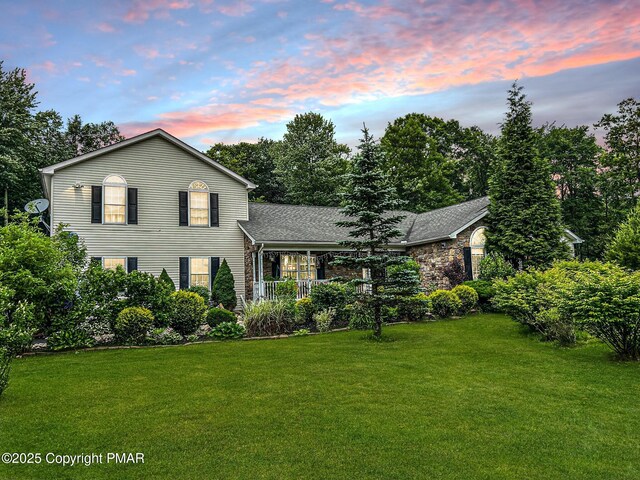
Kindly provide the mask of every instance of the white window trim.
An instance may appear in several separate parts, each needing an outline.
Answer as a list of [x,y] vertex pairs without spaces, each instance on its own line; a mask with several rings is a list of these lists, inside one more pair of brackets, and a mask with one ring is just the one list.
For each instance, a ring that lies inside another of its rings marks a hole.
[[192,270],[191,263],[191,259],[207,259],[208,267],[208,276],[209,280],[208,284],[207,289],[211,290],[212,285],[211,284],[211,266],[212,268],[211,256],[204,256],[206,257],[198,256],[188,256],[189,262],[188,288],[192,287],[191,280]]
[[[104,178],[102,185],[102,225],[128,225],[128,184],[126,180],[122,175],[116,174],[109,174]],[[105,222],[106,214],[105,210],[106,204],[105,199],[106,191],[106,186],[119,187],[124,188],[125,192],[124,213],[124,222]],[[120,183],[114,183],[106,182],[106,179],[113,176],[121,178],[124,183],[124,185]],[[113,258],[122,258],[120,257],[110,257]]]
[[124,256],[125,257],[119,256],[102,256],[101,259],[101,265],[103,269],[106,269],[104,265],[104,260],[107,259],[124,259],[124,267],[123,267],[126,273],[129,273],[128,268],[128,258],[130,257]]
[[469,247],[471,252],[472,266],[472,280],[477,280],[479,273],[479,263],[478,266],[478,271],[476,272],[473,271],[473,252],[474,248],[478,248],[482,247],[483,252],[482,257],[486,256],[486,243],[482,245],[476,244],[471,244],[471,240],[474,236],[478,230],[484,229],[485,233],[487,231],[487,227],[483,225],[479,226],[473,230],[469,238]]
[[[210,195],[209,196],[210,190],[207,183],[201,180],[193,180],[189,186],[188,191],[187,199],[188,221],[188,226],[193,227],[199,228],[203,228],[210,227],[211,221],[210,214],[211,216]],[[206,224],[200,225],[191,225],[191,192],[201,192],[206,193],[207,203],[207,220]],[[190,186],[197,182],[201,182],[208,188],[204,189],[195,189]],[[199,256],[194,258],[200,258]]]

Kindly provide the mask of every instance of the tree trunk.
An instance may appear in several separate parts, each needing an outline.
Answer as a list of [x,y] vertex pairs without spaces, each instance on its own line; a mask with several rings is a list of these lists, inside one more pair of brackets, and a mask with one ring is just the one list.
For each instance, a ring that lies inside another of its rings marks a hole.
[[375,338],[381,338],[382,328],[381,307],[379,303],[376,298],[374,305],[374,319],[373,334]]

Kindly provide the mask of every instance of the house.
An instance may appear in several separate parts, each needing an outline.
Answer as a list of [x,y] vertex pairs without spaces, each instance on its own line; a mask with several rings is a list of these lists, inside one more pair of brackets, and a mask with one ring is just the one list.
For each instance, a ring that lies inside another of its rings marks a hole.
[[[181,289],[196,285],[210,287],[222,260],[226,259],[234,276],[237,295],[247,299],[272,297],[279,279],[295,279],[298,283],[300,296],[306,295],[313,284],[338,276],[351,276],[363,274],[330,265],[333,256],[348,254],[338,242],[348,238],[348,230],[335,225],[342,218],[338,208],[255,203],[248,202],[248,193],[257,186],[162,130],[157,129],[81,156],[41,169],[43,187],[50,204],[51,225],[64,224],[83,239],[89,255],[106,268],[121,266],[129,271],[139,269],[159,276],[163,268]],[[488,197],[481,198],[420,214],[400,212],[404,217],[399,226],[402,236],[389,245],[390,249],[412,257],[419,263],[424,286],[449,286],[442,270],[456,259],[463,265],[468,279],[477,277],[479,261],[484,254],[484,218],[487,213]],[[567,230],[567,241],[572,245],[582,241]]]

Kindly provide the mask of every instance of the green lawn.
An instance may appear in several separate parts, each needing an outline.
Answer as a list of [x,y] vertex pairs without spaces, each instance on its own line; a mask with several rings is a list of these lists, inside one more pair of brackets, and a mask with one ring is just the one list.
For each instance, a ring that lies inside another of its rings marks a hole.
[[0,465],[0,478],[166,478],[205,479],[209,478],[272,479],[304,478],[465,479],[636,479],[640,477],[640,365],[613,361],[605,348],[597,343],[563,350],[524,334],[517,324],[500,315],[480,315],[457,320],[394,326],[385,330],[395,341],[377,344],[363,339],[363,332],[346,332],[280,340],[216,343],[177,347],[85,352],[32,357],[15,360],[9,387],[0,401],[0,452],[53,452],[63,454],[122,452],[144,452],[145,464],[60,467],[44,464],[32,466]]

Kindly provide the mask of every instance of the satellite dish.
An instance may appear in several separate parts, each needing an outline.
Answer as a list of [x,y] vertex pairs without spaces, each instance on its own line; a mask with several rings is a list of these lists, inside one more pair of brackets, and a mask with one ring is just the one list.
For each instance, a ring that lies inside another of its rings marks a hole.
[[37,199],[27,203],[24,208],[26,212],[34,214],[38,214],[42,213],[47,209],[49,205],[49,201],[46,199]]

